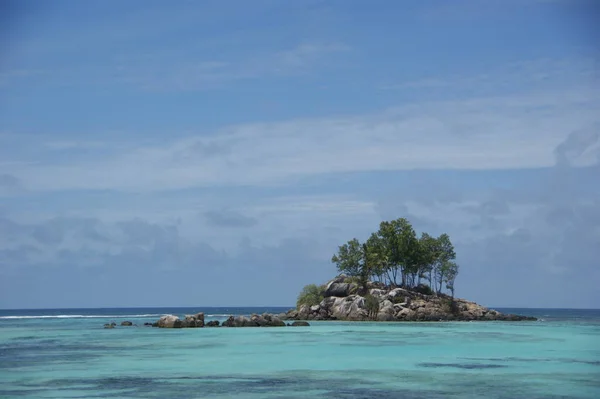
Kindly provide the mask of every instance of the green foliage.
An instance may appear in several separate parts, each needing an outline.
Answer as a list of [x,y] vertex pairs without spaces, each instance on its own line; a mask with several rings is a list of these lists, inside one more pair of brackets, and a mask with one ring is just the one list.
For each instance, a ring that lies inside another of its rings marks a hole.
[[456,255],[448,234],[443,234],[436,238],[424,233],[419,238],[409,221],[403,218],[394,220],[381,222],[378,231],[374,233],[362,244],[356,237],[338,248],[338,252],[332,257],[332,262],[336,264],[337,270],[350,276],[348,280],[359,285],[362,291],[366,290],[368,281],[373,280],[395,286],[399,285],[408,288],[414,288],[420,286],[422,279],[428,282],[427,294],[441,293],[444,285],[454,296],[454,282],[458,273],[458,266],[453,261]]
[[407,286],[408,278],[410,274],[414,271],[418,256],[418,243],[415,232],[408,220],[401,218],[390,222],[385,221],[380,223],[380,228],[376,234],[380,241],[388,261],[387,266],[388,277],[394,285],[398,285],[397,278],[399,274],[402,279],[402,286]]
[[365,297],[365,306],[368,312],[368,318],[372,319],[376,319],[379,311],[379,302],[377,298],[372,295],[368,294]]
[[444,275],[444,281],[446,284],[446,288],[450,290],[453,298],[454,296],[454,284],[456,277],[458,273],[459,266],[454,262],[447,261],[444,265],[445,272]]
[[304,305],[311,306],[318,305],[323,299],[323,287],[320,287],[314,284],[311,284],[304,287],[302,291],[299,295],[297,299],[297,309]]
[[361,280],[360,277],[354,276],[349,276],[344,279],[344,283],[353,284],[360,284]]
[[434,293],[434,292],[431,288],[431,287],[425,284],[419,284],[418,286],[414,288],[415,291],[425,295],[433,295]]
[[358,240],[354,238],[338,248],[338,253],[332,256],[332,262],[336,264],[339,272],[355,277],[362,275],[361,265],[361,261],[363,257],[362,250],[362,246]]

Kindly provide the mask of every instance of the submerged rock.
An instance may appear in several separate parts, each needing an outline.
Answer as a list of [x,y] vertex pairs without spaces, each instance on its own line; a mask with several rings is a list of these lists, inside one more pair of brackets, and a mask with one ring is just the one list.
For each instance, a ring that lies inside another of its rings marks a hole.
[[304,321],[296,321],[291,324],[290,325],[290,326],[295,327],[311,326],[310,325],[308,322]]
[[121,326],[131,326],[134,324],[130,321],[123,321],[122,323],[121,321]]

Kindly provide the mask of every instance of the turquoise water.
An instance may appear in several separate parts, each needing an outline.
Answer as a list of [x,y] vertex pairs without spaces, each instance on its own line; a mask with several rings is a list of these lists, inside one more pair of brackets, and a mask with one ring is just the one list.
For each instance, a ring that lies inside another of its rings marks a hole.
[[[511,312],[542,317],[538,322],[404,323],[312,322],[312,327],[258,328],[215,328],[168,330],[141,326],[165,313],[184,314],[204,310],[213,319],[224,320],[226,314],[246,314],[265,311],[278,312],[284,309],[93,309],[0,311],[0,398],[303,398],[312,397],[337,398],[600,398],[600,311],[510,309]],[[104,322],[132,320],[140,327],[120,327],[110,330],[103,329]]]

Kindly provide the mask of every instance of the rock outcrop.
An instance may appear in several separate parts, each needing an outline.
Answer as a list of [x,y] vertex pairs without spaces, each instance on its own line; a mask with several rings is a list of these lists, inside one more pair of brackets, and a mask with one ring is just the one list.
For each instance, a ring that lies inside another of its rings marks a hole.
[[166,315],[161,317],[157,322],[152,324],[152,326],[162,328],[188,328],[211,327],[240,327],[282,327],[286,326],[285,322],[278,316],[266,313],[261,315],[254,314],[249,317],[243,316],[231,316],[221,324],[216,320],[210,321],[205,324],[203,312],[191,316],[187,314],[183,320],[174,315]]
[[225,321],[222,324],[223,327],[282,327],[286,326],[285,322],[277,316],[269,314],[265,314],[261,315],[253,314],[250,318],[243,316],[231,316]]
[[193,328],[204,327],[204,313],[198,313],[194,315],[186,315],[183,321],[178,317],[174,315],[167,315],[163,316],[157,321],[156,326],[160,328]]
[[[280,318],[287,320],[337,320],[360,321],[374,320],[381,321],[479,321],[490,320],[511,321],[535,320],[537,318],[510,314],[504,314],[463,299],[456,299],[444,294],[430,295],[407,289],[386,287],[381,284],[369,283],[368,292],[365,296],[358,295],[358,287],[353,283],[346,283],[346,276],[340,275],[326,284],[323,293],[324,298],[318,305],[308,306],[304,305],[297,309],[292,309]],[[378,305],[370,309],[365,298],[368,294],[377,300],[373,302]]]

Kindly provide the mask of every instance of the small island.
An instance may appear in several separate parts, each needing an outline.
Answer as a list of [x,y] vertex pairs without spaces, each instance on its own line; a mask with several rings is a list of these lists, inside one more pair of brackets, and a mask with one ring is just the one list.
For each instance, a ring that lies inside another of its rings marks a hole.
[[537,320],[533,317],[499,313],[470,301],[455,298],[455,281],[459,272],[454,247],[447,233],[435,238],[424,232],[419,238],[407,218],[400,218],[395,220],[381,222],[378,231],[373,233],[363,244],[356,237],[340,247],[332,259],[341,275],[320,286],[312,284],[304,287],[297,300],[297,308],[280,317],[285,319],[304,320],[393,321],[453,321],[496,320],[514,321]]
[[[304,287],[298,297],[296,308],[278,315],[269,314],[245,316],[231,316],[222,323],[214,320],[204,324],[204,314],[188,315],[182,320],[172,315],[166,315],[156,322],[146,324],[163,328],[216,327],[277,327],[290,326],[299,327],[310,326],[306,321],[316,320],[367,321],[409,321],[413,322],[450,321],[511,321],[538,320],[534,317],[501,313],[466,300],[455,298],[455,282],[459,272],[454,246],[446,233],[434,238],[425,232],[418,236],[408,220],[401,218],[395,220],[381,222],[378,231],[373,233],[363,244],[355,238],[340,246],[332,259],[340,274],[323,285],[310,284]],[[286,324],[285,320],[295,321]],[[112,328],[109,324],[104,328]]]

